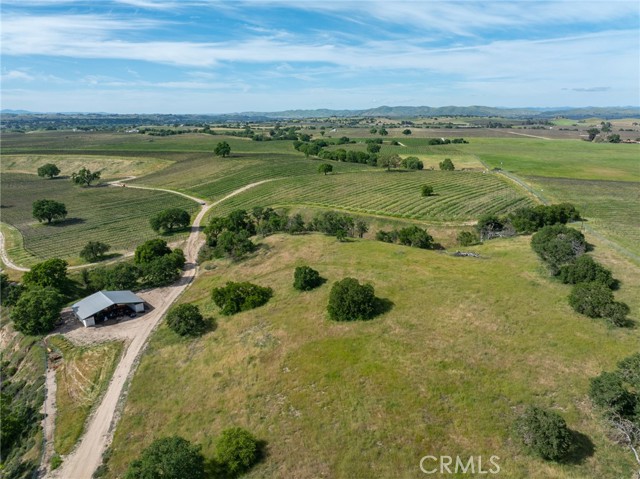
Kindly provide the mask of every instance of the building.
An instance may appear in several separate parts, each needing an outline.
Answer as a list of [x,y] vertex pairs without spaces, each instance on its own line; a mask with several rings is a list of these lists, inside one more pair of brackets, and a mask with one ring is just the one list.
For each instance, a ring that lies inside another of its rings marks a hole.
[[91,295],[72,305],[72,310],[77,318],[82,322],[85,327],[93,326],[98,322],[124,315],[133,316],[138,313],[145,311],[144,300],[139,297],[130,291],[101,291]]

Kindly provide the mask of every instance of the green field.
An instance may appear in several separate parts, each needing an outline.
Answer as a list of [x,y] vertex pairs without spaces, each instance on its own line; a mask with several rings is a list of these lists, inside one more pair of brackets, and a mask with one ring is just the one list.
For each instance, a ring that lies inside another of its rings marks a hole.
[[[378,171],[295,178],[274,181],[260,185],[244,193],[227,200],[215,214],[237,208],[250,208],[257,205],[268,206],[306,206],[341,209],[360,214],[386,216],[432,221],[462,221],[474,219],[485,213],[504,213],[533,203],[525,194],[499,175],[474,172],[446,172],[436,171],[402,172]],[[419,190],[424,183],[434,186],[436,194],[431,197],[422,197]],[[335,168],[339,171],[343,164],[338,164]]]
[[[628,478],[635,466],[630,451],[613,445],[587,399],[588,379],[638,349],[638,329],[608,329],[604,323],[575,314],[565,301],[570,287],[550,281],[529,246],[529,237],[493,241],[475,248],[484,258],[456,258],[445,254],[371,241],[338,242],[333,238],[316,235],[297,236],[270,236],[255,257],[238,264],[217,261],[214,269],[201,275],[180,301],[197,303],[216,323],[215,329],[198,340],[183,340],[163,326],[153,338],[133,380],[124,413],[115,433],[109,477],[121,477],[127,465],[154,438],[177,433],[202,445],[205,457],[212,458],[214,439],[224,427],[244,426],[267,442],[267,458],[246,477],[346,478],[361,477],[409,478],[421,476],[417,465],[423,455],[499,456],[504,478]],[[557,410],[567,421],[570,428],[588,437],[595,450],[571,464],[546,463],[523,453],[508,433],[513,420],[527,403]],[[394,303],[390,312],[371,321],[343,324],[327,321],[325,309],[331,284],[348,275],[374,284],[377,295]],[[210,299],[210,290],[230,280],[247,280],[274,288],[274,298],[264,307],[227,318],[220,315]],[[317,269],[329,282],[313,292],[298,293],[291,286],[294,267],[305,263]],[[639,286],[638,276],[628,275],[625,268],[613,267],[628,292]],[[629,301],[634,312],[640,307],[640,297]]]
[[[102,241],[112,246],[112,252],[133,250],[138,244],[157,235],[149,226],[149,216],[168,207],[181,207],[192,213],[198,209],[197,203],[174,194],[163,192],[122,188],[104,187],[81,188],[73,186],[70,181],[63,179],[45,180],[34,175],[3,173],[1,181],[2,195],[2,220],[16,227],[23,236],[24,247],[31,256],[24,255],[21,259],[34,261],[53,257],[76,258],[84,245],[89,241]],[[38,223],[32,216],[32,202],[42,198],[64,202],[69,214],[64,222],[48,225]],[[185,233],[167,237],[171,239],[183,237]]]

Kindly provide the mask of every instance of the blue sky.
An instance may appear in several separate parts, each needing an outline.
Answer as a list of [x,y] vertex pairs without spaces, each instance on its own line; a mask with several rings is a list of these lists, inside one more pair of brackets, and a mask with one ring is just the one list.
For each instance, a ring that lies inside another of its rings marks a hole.
[[359,1],[271,0],[253,1],[179,0],[2,0],[2,25],[1,107],[7,109],[127,113],[219,113],[323,108],[340,109],[361,109],[387,105],[481,105],[510,107],[597,106],[640,105],[640,1],[467,0],[451,1]]

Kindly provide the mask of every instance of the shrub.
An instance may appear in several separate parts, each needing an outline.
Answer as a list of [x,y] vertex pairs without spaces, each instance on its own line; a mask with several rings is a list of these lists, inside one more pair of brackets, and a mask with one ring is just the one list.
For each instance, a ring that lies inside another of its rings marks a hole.
[[480,241],[478,235],[470,231],[462,231],[458,233],[457,238],[458,243],[462,246],[470,246],[478,244]]
[[260,454],[258,440],[248,431],[238,427],[223,430],[217,441],[215,448],[217,461],[221,463],[232,477],[243,473],[247,471],[258,461]]
[[196,336],[200,334],[204,331],[206,325],[204,319],[197,306],[192,304],[181,304],[171,309],[167,315],[167,323],[168,327],[181,336]]
[[402,167],[411,170],[423,170],[424,166],[423,162],[418,158],[414,156],[410,156],[401,160],[401,163]]
[[605,410],[609,414],[613,413],[626,416],[634,412],[635,398],[625,387],[622,377],[616,372],[602,372],[599,376],[595,377],[590,380],[589,396],[595,405]]
[[293,285],[295,289],[302,291],[306,291],[314,289],[322,284],[322,279],[320,276],[319,272],[307,266],[296,267],[294,274],[294,281]]
[[397,239],[397,230],[388,231],[380,230],[376,232],[376,240],[388,243],[395,243]]
[[204,479],[205,473],[204,458],[200,451],[200,447],[192,444],[185,439],[178,436],[156,439],[142,453],[139,459],[132,462],[125,475],[125,479]]
[[455,167],[453,163],[450,158],[446,158],[441,162],[440,161],[439,166],[440,170],[447,171],[454,171]]
[[432,186],[428,185],[423,185],[421,188],[421,195],[424,197],[432,196],[434,193],[434,189]]
[[398,241],[400,244],[424,249],[430,249],[433,245],[433,238],[426,230],[414,225],[398,230],[397,235]]
[[531,405],[516,421],[516,432],[520,439],[527,449],[544,459],[557,461],[565,456],[571,447],[571,434],[564,419],[558,414],[554,412],[545,410]]
[[250,240],[248,231],[244,230],[237,232],[226,230],[217,236],[215,249],[214,250],[214,255],[220,258],[226,256],[228,256],[237,261],[247,254],[255,251],[256,245]]
[[214,288],[212,292],[212,299],[217,306],[221,308],[221,313],[225,315],[231,315],[243,311],[249,310],[266,304],[273,294],[273,290],[268,287],[263,287],[247,282],[227,282],[225,287],[219,288]]
[[617,283],[613,278],[611,272],[598,263],[589,255],[582,255],[572,262],[560,267],[558,276],[563,283],[568,284],[573,284],[591,282],[596,282],[601,283],[611,289]]
[[356,279],[347,277],[342,280],[335,283],[332,287],[327,308],[330,319],[337,321],[342,321],[365,320],[372,318],[376,312],[376,300],[372,284],[360,284]]
[[586,242],[583,234],[575,229],[569,228],[563,225],[551,225],[542,228],[532,236],[531,244],[532,248],[541,259],[546,262],[554,275],[559,273],[559,269],[562,265],[572,261],[586,252]]
[[603,317],[607,306],[615,301],[613,294],[609,288],[601,283],[581,283],[574,286],[569,296],[569,303],[576,312],[580,313],[592,318],[596,318]]

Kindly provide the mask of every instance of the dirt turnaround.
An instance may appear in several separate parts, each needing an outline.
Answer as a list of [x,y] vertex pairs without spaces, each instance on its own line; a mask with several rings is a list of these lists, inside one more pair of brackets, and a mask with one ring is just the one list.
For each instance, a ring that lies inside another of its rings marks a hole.
[[[204,241],[200,231],[200,223],[209,209],[231,197],[270,180],[265,180],[247,185],[231,193],[220,200],[207,205],[203,200],[193,199],[205,205],[198,214],[195,219],[184,249],[186,260],[185,270],[180,280],[170,286],[139,293],[153,309],[138,318],[118,324],[92,328],[73,327],[63,335],[75,343],[96,343],[113,339],[124,339],[125,349],[101,402],[88,420],[84,433],[73,452],[63,458],[63,464],[56,470],[46,474],[46,478],[73,479],[90,479],[96,469],[101,463],[103,453],[111,443],[118,418],[118,406],[126,397],[126,385],[133,376],[140,357],[151,333],[159,323],[169,308],[192,282],[197,273],[197,254]],[[54,418],[49,418],[50,425],[54,422]]]

